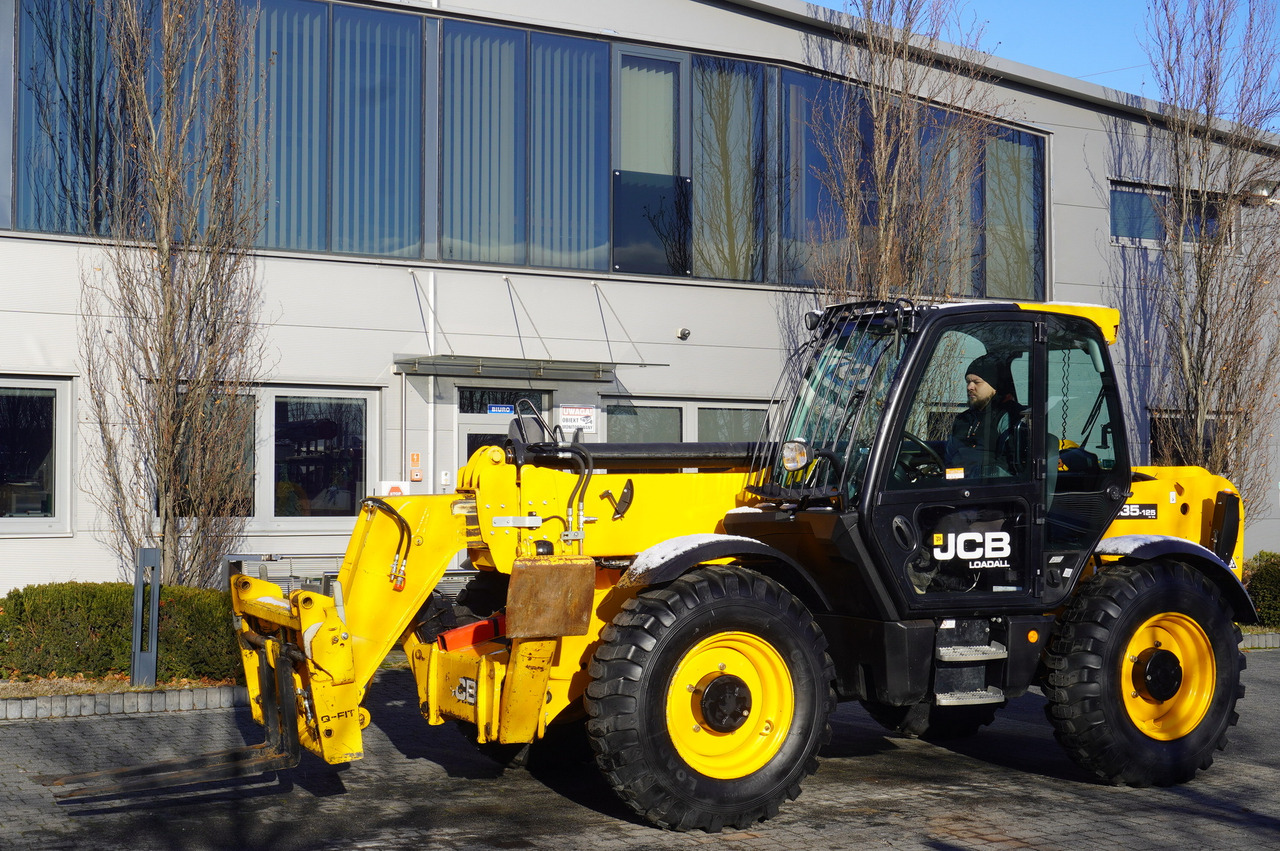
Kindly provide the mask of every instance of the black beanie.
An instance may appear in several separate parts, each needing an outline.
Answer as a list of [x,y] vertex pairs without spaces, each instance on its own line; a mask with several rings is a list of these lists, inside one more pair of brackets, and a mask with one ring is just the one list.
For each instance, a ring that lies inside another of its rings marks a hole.
[[1013,392],[1012,374],[1008,363],[1003,357],[993,354],[986,354],[975,359],[966,370],[966,375],[973,374],[978,376],[995,389],[998,394],[1005,395]]

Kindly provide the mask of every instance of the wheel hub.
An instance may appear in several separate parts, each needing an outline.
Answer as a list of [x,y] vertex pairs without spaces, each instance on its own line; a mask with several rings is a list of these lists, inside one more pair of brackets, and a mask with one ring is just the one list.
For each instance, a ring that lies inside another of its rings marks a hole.
[[1133,669],[1134,685],[1136,689],[1149,695],[1153,700],[1161,702],[1168,701],[1178,694],[1183,682],[1183,668],[1177,655],[1171,651],[1159,648],[1150,648],[1140,653]]
[[727,674],[715,678],[704,688],[700,702],[701,714],[707,726],[718,733],[731,733],[740,728],[748,719],[752,705],[752,696],[749,688],[743,680],[735,676]]

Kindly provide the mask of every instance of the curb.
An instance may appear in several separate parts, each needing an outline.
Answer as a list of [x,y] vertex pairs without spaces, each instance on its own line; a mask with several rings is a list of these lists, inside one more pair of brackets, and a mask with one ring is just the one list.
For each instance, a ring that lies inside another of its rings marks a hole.
[[1244,635],[1240,647],[1245,650],[1258,649],[1280,649],[1280,633],[1273,633],[1248,634]]
[[249,706],[247,688],[243,686],[221,686],[206,688],[96,694],[50,695],[37,697],[0,699],[0,722],[7,721],[179,711],[241,707]]

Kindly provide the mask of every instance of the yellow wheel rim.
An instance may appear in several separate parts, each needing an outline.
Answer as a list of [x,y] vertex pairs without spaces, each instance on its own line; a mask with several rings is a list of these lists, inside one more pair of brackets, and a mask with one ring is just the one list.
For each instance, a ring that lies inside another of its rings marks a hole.
[[1129,718],[1142,733],[1156,740],[1168,741],[1180,738],[1195,730],[1207,713],[1213,699],[1216,680],[1216,664],[1212,644],[1204,631],[1194,619],[1179,613],[1161,613],[1143,622],[1127,644],[1121,664],[1120,684],[1124,691],[1124,705]]
[[684,761],[699,774],[718,779],[733,779],[747,776],[765,766],[778,753],[794,721],[795,707],[792,679],[784,659],[772,645],[756,635],[742,632],[722,632],[700,641],[683,656],[673,675],[666,698],[666,722],[673,744]]

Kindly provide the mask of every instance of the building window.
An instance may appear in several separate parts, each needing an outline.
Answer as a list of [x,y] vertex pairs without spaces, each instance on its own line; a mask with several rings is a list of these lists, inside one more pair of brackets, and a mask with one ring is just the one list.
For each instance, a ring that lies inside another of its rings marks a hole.
[[1163,240],[1164,229],[1154,205],[1152,193],[1135,188],[1113,186],[1110,193],[1111,221],[1111,237],[1116,238],[1158,242]]
[[698,442],[751,442],[759,440],[763,434],[768,411],[762,408],[700,407],[697,412]]
[[527,262],[525,192],[527,184],[526,33],[512,29],[446,20],[444,28],[441,86],[441,255],[443,259],[522,265]]
[[332,249],[339,252],[390,256],[419,257],[422,253],[422,68],[424,48],[423,19],[416,15],[338,5],[333,6]]
[[775,235],[773,208],[776,197],[776,169],[771,161],[766,102],[766,73],[763,65],[706,56],[693,57],[692,186],[692,272],[698,277],[761,282],[767,279],[770,243]]
[[281,393],[274,396],[274,517],[327,517],[354,516],[358,511],[360,501],[368,492],[366,447],[368,430],[366,399],[313,395],[288,395]]
[[604,42],[534,33],[531,38],[530,180],[529,199],[530,207],[529,262],[531,266],[604,271],[608,264],[609,132],[609,47]]
[[519,410],[527,413],[529,406],[520,406],[520,402],[526,401],[540,414],[546,410],[549,404],[549,394],[543,391],[482,388],[459,388],[459,414],[495,414],[515,416]]
[[328,249],[329,167],[329,20],[328,5],[310,0],[273,0],[262,4],[255,40],[258,64],[268,69],[260,79],[259,108],[272,130],[261,140],[263,163],[268,179],[264,188],[266,215],[260,242],[265,247],[315,252]]
[[69,464],[71,423],[69,389],[66,382],[0,378],[0,535],[32,533],[65,532],[69,530]]
[[641,403],[621,400],[605,406],[607,442],[632,443],[720,442],[752,442],[761,438],[768,413],[767,405],[755,403],[714,403],[668,400]]
[[16,226],[26,230],[73,234],[99,234],[105,232],[112,193],[117,192],[124,160],[118,145],[119,128],[112,126],[119,108],[112,91],[114,72],[100,10],[92,3],[57,0],[21,0],[18,4],[17,121],[14,155],[16,207]]
[[839,113],[837,105],[847,89],[843,84],[785,69],[781,75],[781,202],[778,274],[784,283],[813,284],[823,257],[823,246],[829,242],[838,244],[846,232],[837,220],[835,199],[824,176],[830,168],[823,137],[824,130]]
[[[825,261],[841,279],[840,248],[874,213],[874,200],[853,226],[840,217],[831,195],[859,182],[864,163],[832,164],[822,155],[835,126],[860,96],[856,86],[748,61],[324,0],[262,0],[253,47],[261,74],[257,97],[265,220],[259,243],[263,248],[741,281],[807,283]],[[107,233],[111,198],[130,194],[112,122],[118,123],[102,17],[93,3],[16,0],[17,44],[11,172],[14,226],[31,231],[82,234]],[[1042,299],[1045,288],[1044,138],[993,125],[983,182],[952,205],[971,233],[933,264],[977,295]],[[1192,233],[1217,228],[1211,205]],[[1121,222],[1127,203],[1148,203],[1142,195],[1116,198]]]
[[995,127],[986,143],[982,178],[982,231],[984,272],[979,293],[989,298],[1040,300],[1045,298],[1046,253],[1045,238],[1044,139],[1038,136],[1008,128]]
[[[15,67],[15,56],[17,16],[11,12],[7,14],[0,14],[0,67],[5,73],[4,82],[0,86],[0,229],[12,229],[13,168],[14,116],[14,88],[11,84],[9,75]],[[2,8],[13,10],[13,4],[7,1]]]
[[685,161],[684,115],[687,108],[687,60],[674,55],[662,54],[619,53],[615,110],[615,169],[613,175],[613,270],[641,274],[686,276],[691,274],[691,181],[682,171]]
[[1184,213],[1173,206],[1179,202],[1167,188],[1129,184],[1113,183],[1110,192],[1111,234],[1113,241],[1124,243],[1148,243],[1154,246],[1166,241],[1166,217],[1176,222],[1181,221],[1184,242],[1217,237],[1222,223],[1222,202],[1212,196],[1194,195],[1187,201],[1192,207]]
[[[777,276],[786,283],[812,284],[822,276],[846,279],[850,231],[874,224],[878,204],[873,192],[859,198],[859,187],[869,186],[872,129],[863,91],[853,85],[784,69],[780,76],[779,158],[781,163]],[[1045,141],[1042,136],[991,123],[973,144],[981,145],[982,164],[969,192],[948,192],[948,197],[920,199],[921,204],[947,204],[936,220],[949,236],[935,245],[928,262],[937,280],[956,292],[994,298],[1043,299],[1046,293],[1047,264],[1046,237]],[[953,114],[934,108],[929,115],[920,154],[932,160],[923,171],[940,170],[942,184],[953,185],[958,178],[951,159],[937,156]]]
[[[1169,466],[1200,465],[1213,454],[1213,448],[1232,425],[1229,414],[1213,413],[1206,417],[1203,431],[1196,435],[1194,419],[1182,411],[1166,409],[1152,409],[1149,413],[1149,462],[1154,465]],[[1230,476],[1231,469],[1214,470],[1219,475]],[[1224,457],[1224,462],[1231,460]]]
[[682,441],[682,410],[678,407],[650,406],[619,403],[606,405],[606,418],[608,441],[618,443],[669,443]]

